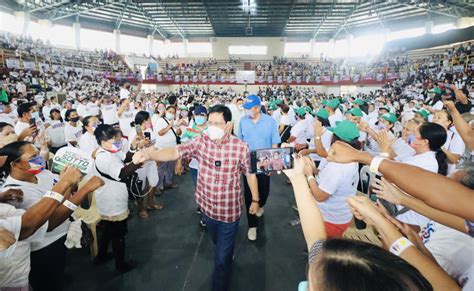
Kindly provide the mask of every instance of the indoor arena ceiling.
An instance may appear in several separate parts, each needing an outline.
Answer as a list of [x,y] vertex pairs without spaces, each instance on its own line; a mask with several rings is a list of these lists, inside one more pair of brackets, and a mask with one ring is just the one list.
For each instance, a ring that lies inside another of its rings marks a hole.
[[124,33],[144,36],[151,33],[160,38],[178,39],[182,38],[195,39],[211,37],[222,37],[253,36],[257,37],[274,36],[293,38],[324,40],[341,37],[347,34],[356,34],[360,31],[368,31],[388,29],[395,30],[417,26],[423,26],[426,21],[432,20],[436,23],[455,22],[457,17],[474,16],[474,0],[456,1],[322,1],[312,0],[191,0],[149,1],[127,0],[112,1],[106,0],[76,1],[1,0],[0,8],[8,10],[30,12],[31,18],[48,19],[54,23],[69,24],[79,20],[81,27],[107,30],[120,29]]

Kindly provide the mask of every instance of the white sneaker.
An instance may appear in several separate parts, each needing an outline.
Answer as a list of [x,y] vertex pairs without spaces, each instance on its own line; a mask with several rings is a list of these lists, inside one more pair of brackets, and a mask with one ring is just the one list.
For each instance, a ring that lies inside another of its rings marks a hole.
[[263,216],[264,212],[264,207],[260,207],[257,213],[256,214],[257,217],[259,217]]
[[255,227],[251,228],[249,228],[248,233],[248,239],[251,241],[255,241],[257,238],[257,228]]

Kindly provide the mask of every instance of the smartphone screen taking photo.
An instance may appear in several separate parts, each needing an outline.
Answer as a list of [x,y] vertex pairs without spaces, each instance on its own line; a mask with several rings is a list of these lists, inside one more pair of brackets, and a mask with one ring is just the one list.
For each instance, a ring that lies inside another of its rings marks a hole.
[[250,152],[251,159],[250,164],[251,172],[259,174],[267,173],[289,169],[293,168],[293,156],[294,148],[273,148],[269,149],[262,149]]

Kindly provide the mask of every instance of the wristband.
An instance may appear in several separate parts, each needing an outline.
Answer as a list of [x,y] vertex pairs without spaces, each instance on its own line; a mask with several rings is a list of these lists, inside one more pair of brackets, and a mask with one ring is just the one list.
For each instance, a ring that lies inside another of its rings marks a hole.
[[316,181],[315,177],[311,175],[312,176],[308,176],[307,178],[308,184],[311,180],[315,180]]
[[412,246],[414,246],[412,242],[410,241],[405,237],[402,237],[398,239],[390,246],[389,251],[393,254],[397,256],[401,256],[399,255],[402,254],[403,251]]
[[74,211],[79,207],[68,200],[64,200],[63,205],[72,211]]
[[259,203],[259,200],[254,200],[252,197],[252,203]]
[[48,191],[44,196],[44,197],[53,199],[60,203],[62,203],[64,199],[64,196],[56,192],[52,191]]
[[315,138],[316,140],[320,140],[322,138],[320,136],[316,136]]
[[370,172],[377,174],[378,173],[378,169],[381,163],[384,159],[383,157],[374,157],[371,163],[370,164]]
[[379,156],[385,158],[389,158],[390,154],[389,156],[389,153],[383,152],[384,153],[380,153]]

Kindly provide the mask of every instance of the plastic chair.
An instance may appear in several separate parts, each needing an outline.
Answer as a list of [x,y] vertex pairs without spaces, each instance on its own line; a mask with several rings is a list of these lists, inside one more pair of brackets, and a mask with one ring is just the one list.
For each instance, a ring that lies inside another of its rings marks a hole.
[[361,192],[366,193],[364,194],[369,194],[369,190],[374,180],[376,175],[370,171],[370,167],[366,165],[367,166],[363,166],[360,171],[360,178]]
[[364,229],[360,230],[355,227],[354,222],[353,222],[351,226],[343,233],[343,237],[349,239],[366,242],[381,247],[382,243],[379,238],[378,238],[374,232],[373,228],[372,228],[368,226]]
[[94,239],[92,244],[90,248],[92,260],[97,256],[98,250],[97,229],[97,225],[101,220],[100,216],[97,209],[95,197],[95,193],[91,193],[90,206],[87,210],[81,207],[80,207],[74,212],[74,216],[79,219],[80,217],[85,222],[91,231]]

